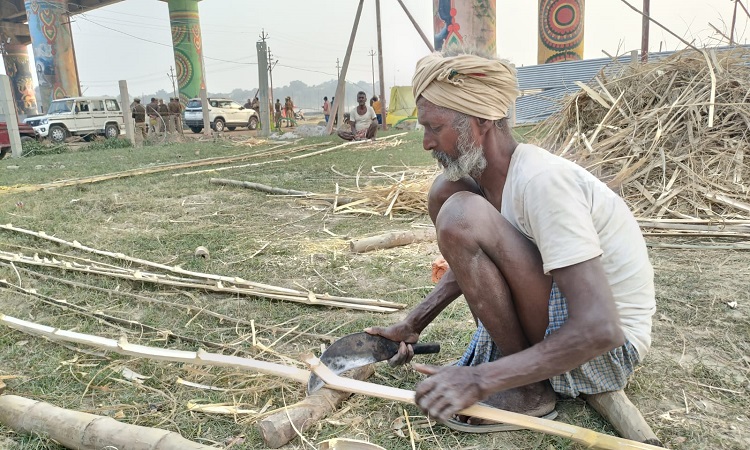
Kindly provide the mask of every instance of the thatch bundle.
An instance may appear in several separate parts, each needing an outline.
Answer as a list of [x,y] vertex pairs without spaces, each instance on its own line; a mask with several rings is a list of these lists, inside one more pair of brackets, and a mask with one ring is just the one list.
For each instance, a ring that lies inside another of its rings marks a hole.
[[568,98],[562,110],[541,125],[547,131],[542,146],[575,161],[605,181],[625,199],[637,217],[722,220],[750,218],[748,187],[750,179],[750,142],[750,69],[747,65],[750,51],[739,48],[720,52],[712,50],[679,52],[665,59],[644,64],[633,64],[623,67],[613,76],[611,70],[602,72],[579,92]]

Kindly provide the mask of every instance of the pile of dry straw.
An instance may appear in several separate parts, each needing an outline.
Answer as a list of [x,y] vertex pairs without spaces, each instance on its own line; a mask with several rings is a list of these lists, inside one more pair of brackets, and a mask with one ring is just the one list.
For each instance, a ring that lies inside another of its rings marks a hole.
[[541,145],[576,162],[596,175],[622,196],[638,218],[722,221],[750,218],[750,200],[747,193],[750,173],[750,134],[750,50],[736,48],[728,51],[681,51],[666,59],[644,64],[631,64],[621,68],[616,76],[602,72],[579,92],[569,97],[561,111],[541,125],[546,132]]

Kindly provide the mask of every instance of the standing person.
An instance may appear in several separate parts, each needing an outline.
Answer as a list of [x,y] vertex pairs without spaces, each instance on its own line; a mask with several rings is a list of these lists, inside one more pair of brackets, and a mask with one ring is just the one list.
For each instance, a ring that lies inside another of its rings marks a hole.
[[146,113],[146,109],[141,103],[140,98],[135,98],[134,101],[133,106],[131,110],[132,116],[135,122],[135,142],[137,146],[141,146],[147,134]]
[[343,129],[338,131],[338,136],[347,141],[370,139],[374,141],[377,130],[377,118],[375,112],[371,106],[366,105],[367,99],[367,95],[364,91],[360,91],[357,95],[358,106],[351,114],[349,122],[351,130],[349,131]]
[[169,119],[169,111],[168,106],[164,103],[163,99],[158,99],[157,112],[159,116],[158,121],[159,133],[166,133],[167,127],[167,122]]
[[274,114],[275,124],[277,131],[281,131],[282,117],[282,107],[281,103],[279,99],[276,99],[276,103],[274,105]]
[[250,108],[254,110],[260,115],[260,105],[258,97],[256,96],[252,101],[250,105]]
[[376,114],[378,123],[380,125],[382,125],[382,104],[377,96],[374,96],[373,99],[374,100],[372,106]]
[[502,61],[459,52],[453,56],[434,53],[418,61],[412,84],[420,123],[424,128],[423,144],[445,170],[432,184],[428,199],[429,214],[436,228],[439,249],[450,266],[433,290],[400,322],[387,328],[372,327],[366,331],[402,342],[392,364],[409,362],[421,331],[462,293],[479,327],[464,354],[455,366],[435,367],[415,365],[416,369],[431,376],[417,385],[415,399],[420,409],[450,427],[464,431],[501,431],[501,425],[455,415],[462,409],[482,400],[487,405],[533,416],[555,416],[556,392],[567,397],[621,390],[649,350],[655,302],[653,271],[639,226],[623,199],[583,168],[534,145],[515,142],[508,121],[508,112],[519,93],[514,68]]
[[146,114],[148,115],[149,121],[148,133],[151,134],[157,132],[158,128],[158,114],[157,110],[158,106],[157,99],[152,97],[150,103],[146,105]]
[[294,105],[292,99],[288,96],[285,100],[284,111],[285,109],[285,116],[287,120],[287,127],[290,127],[296,125],[296,121],[294,119]]
[[324,101],[322,107],[325,119],[325,122],[328,123],[330,116],[330,110],[331,106],[326,95],[323,99]]
[[182,106],[178,98],[172,98],[168,106],[169,111],[170,115],[170,127],[175,133],[182,134]]
[[253,101],[251,99],[247,99],[247,102],[242,106],[247,109],[252,109],[252,107]]

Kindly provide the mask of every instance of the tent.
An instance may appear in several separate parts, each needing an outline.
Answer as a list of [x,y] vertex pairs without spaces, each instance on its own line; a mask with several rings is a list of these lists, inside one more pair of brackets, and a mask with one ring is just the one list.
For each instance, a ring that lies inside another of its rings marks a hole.
[[390,127],[401,121],[408,118],[415,119],[417,118],[417,109],[411,86],[393,86],[390,95],[390,100],[387,111],[386,122]]

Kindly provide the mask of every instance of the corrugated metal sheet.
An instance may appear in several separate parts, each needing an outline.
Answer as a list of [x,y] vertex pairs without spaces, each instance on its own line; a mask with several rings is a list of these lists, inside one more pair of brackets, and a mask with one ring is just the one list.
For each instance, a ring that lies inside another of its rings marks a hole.
[[[523,95],[516,100],[516,124],[526,124],[540,122],[560,110],[565,96],[581,89],[575,84],[577,80],[588,84],[603,68],[608,75],[615,75],[633,60],[629,54],[615,58],[604,58],[583,60],[531,66],[517,67],[517,74],[520,91],[541,91]],[[675,53],[671,52],[649,53],[649,61],[663,59]],[[736,47],[718,47],[716,51],[723,51]],[[741,48],[750,49],[750,45],[745,45]]]

